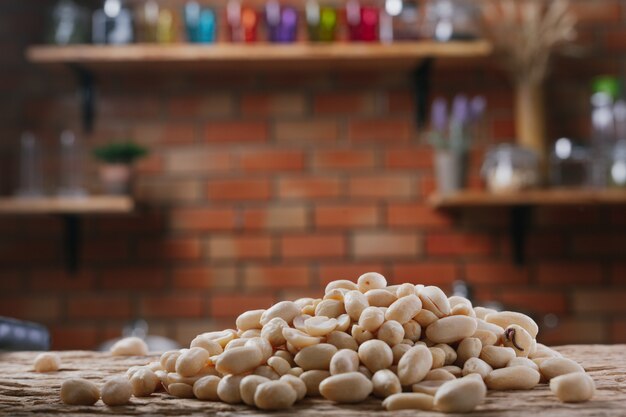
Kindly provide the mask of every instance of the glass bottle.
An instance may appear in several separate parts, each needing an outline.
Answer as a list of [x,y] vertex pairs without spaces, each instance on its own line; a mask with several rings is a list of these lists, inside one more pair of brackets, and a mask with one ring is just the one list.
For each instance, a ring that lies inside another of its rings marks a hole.
[[19,181],[16,194],[19,197],[29,198],[34,197],[39,197],[43,195],[42,178],[42,162],[40,146],[34,134],[30,132],[24,132],[20,138],[19,155]]
[[82,197],[87,195],[83,185],[83,150],[80,143],[72,131],[67,130],[61,133],[60,142],[60,181],[58,191],[58,195],[62,197]]

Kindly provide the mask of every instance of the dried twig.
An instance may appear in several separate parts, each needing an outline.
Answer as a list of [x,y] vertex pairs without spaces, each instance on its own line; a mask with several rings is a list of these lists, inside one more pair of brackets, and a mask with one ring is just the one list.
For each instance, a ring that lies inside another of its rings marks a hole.
[[483,20],[486,31],[494,43],[496,50],[504,59],[504,64],[518,82],[527,82],[538,83],[544,79],[548,70],[550,58],[554,49],[573,39],[575,35],[576,18],[570,11],[570,0],[487,0],[483,12]]

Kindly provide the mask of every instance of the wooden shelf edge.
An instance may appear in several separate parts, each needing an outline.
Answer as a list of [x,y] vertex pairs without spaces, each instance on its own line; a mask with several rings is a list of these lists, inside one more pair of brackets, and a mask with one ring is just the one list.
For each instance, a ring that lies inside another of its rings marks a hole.
[[117,46],[103,45],[71,45],[67,46],[37,45],[29,47],[26,52],[27,59],[32,63],[45,64],[109,64],[199,62],[207,63],[240,62],[324,61],[335,62],[348,62],[354,60],[370,61],[381,60],[408,60],[424,58],[481,57],[490,55],[493,48],[489,42],[484,40],[442,43],[433,41],[398,42],[390,44],[354,43],[334,43],[328,44],[300,43],[281,45],[263,43],[247,44],[217,44],[203,45],[181,44],[162,45],[152,44],[137,44]]
[[447,195],[432,194],[427,201],[433,208],[444,209],[479,207],[503,207],[526,206],[559,206],[626,205],[626,190],[596,190],[574,189],[550,189],[548,190],[531,190],[508,194],[493,194],[486,191],[463,191],[455,194]]
[[131,197],[123,196],[89,196],[82,198],[42,197],[30,198],[26,198],[12,197],[0,198],[0,214],[7,215],[50,214],[72,215],[89,214],[124,214],[131,213],[135,208],[135,202]]

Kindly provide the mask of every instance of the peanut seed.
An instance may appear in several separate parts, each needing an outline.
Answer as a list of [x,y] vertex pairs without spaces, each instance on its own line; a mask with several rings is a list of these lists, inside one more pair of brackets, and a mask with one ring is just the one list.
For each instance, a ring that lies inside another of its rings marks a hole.
[[595,384],[592,378],[586,373],[575,372],[558,376],[551,379],[550,382],[550,390],[563,402],[581,402],[589,400],[593,397],[595,390]]
[[430,395],[419,393],[397,393],[388,397],[383,401],[382,405],[387,411],[391,411],[413,409],[428,411],[434,409],[434,398]]
[[90,406],[95,404],[100,397],[100,392],[97,386],[92,382],[84,379],[76,378],[72,378],[64,381],[61,386],[60,395],[62,402],[71,405],[86,405]]
[[351,372],[349,373],[344,373],[328,377],[321,382],[319,386],[319,390],[322,396],[327,399],[339,403],[354,403],[363,401],[373,392],[373,386],[372,382],[359,372]]
[[61,361],[59,355],[55,353],[51,352],[46,352],[38,355],[35,359],[34,363],[34,367],[35,371],[40,373],[51,372],[57,371],[60,367]]

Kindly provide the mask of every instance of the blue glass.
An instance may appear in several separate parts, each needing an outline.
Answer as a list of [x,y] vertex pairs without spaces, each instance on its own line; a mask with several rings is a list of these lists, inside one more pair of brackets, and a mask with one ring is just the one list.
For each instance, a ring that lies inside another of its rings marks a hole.
[[185,23],[188,40],[193,43],[214,43],[216,36],[216,17],[214,11],[208,8],[202,8],[197,2],[193,1],[186,4],[185,9]]

